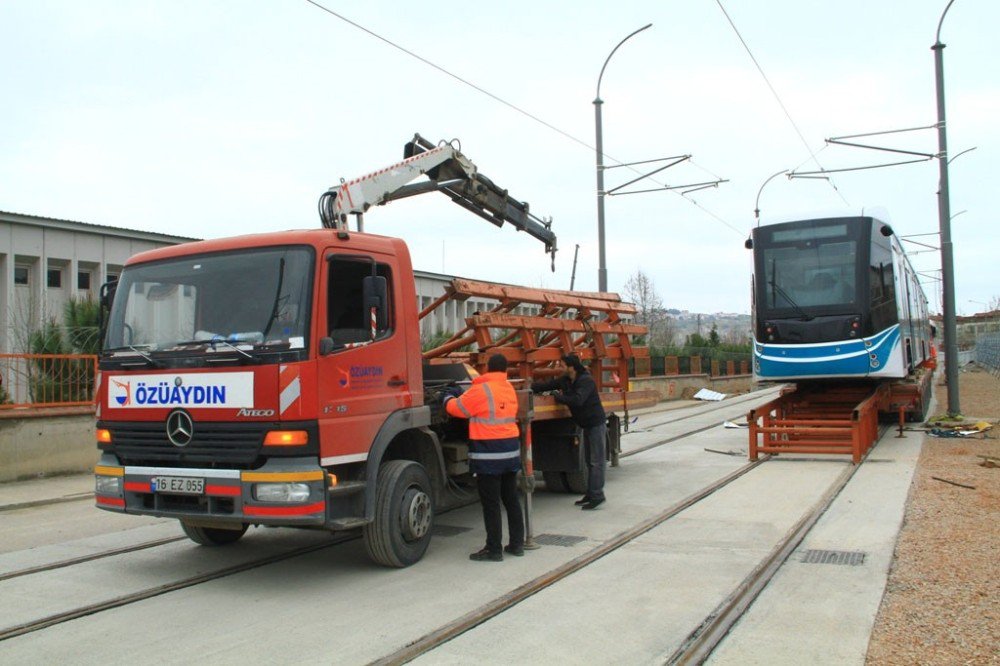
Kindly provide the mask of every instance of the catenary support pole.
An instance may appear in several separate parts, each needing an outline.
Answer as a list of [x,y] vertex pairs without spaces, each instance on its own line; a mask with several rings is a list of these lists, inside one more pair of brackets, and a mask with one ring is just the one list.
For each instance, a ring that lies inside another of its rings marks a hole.
[[955,0],[949,0],[939,22],[935,43],[932,47],[934,54],[938,122],[937,126],[939,147],[938,154],[940,177],[938,199],[941,249],[943,300],[943,318],[945,353],[945,367],[948,399],[947,414],[954,417],[961,413],[960,406],[957,339],[955,282],[950,206],[944,79],[943,50],[945,46],[940,40],[941,27],[946,14]]

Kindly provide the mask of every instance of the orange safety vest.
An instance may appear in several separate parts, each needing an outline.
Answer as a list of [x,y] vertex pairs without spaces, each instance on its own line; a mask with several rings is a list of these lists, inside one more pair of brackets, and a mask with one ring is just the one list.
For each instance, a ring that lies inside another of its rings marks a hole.
[[490,372],[476,378],[469,390],[456,399],[448,400],[444,408],[450,416],[469,419],[469,439],[474,440],[489,440],[515,438],[519,436],[517,421],[518,400],[513,387],[504,372]]

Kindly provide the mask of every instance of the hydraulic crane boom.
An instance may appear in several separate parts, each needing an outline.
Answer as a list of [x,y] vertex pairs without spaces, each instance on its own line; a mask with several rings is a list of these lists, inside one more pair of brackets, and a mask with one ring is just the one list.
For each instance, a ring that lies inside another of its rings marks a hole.
[[[557,249],[556,236],[551,229],[551,220],[543,220],[531,214],[528,203],[515,200],[488,178],[478,172],[477,167],[452,144],[443,142],[435,146],[416,133],[412,140],[405,144],[403,161],[375,172],[330,188],[319,200],[319,209],[324,228],[347,229],[347,215],[356,215],[359,231],[363,231],[363,215],[371,206],[432,191],[441,191],[459,205],[499,227],[505,222],[543,242],[553,261]],[[410,184],[421,174],[425,174],[430,181]]]

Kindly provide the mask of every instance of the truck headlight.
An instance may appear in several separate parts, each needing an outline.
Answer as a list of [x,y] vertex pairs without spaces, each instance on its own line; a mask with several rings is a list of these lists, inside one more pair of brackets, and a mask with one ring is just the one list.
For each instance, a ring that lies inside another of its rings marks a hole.
[[122,485],[121,484],[122,478],[117,476],[107,476],[97,475],[95,478],[95,494],[109,496],[117,496],[121,494]]
[[268,502],[302,502],[308,499],[310,494],[310,489],[308,484],[304,483],[256,483],[253,490],[254,497],[257,501]]

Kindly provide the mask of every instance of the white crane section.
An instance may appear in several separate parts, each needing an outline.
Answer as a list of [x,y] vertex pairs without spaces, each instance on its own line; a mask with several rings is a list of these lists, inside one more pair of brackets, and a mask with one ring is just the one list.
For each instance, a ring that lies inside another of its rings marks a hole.
[[[507,222],[543,242],[553,259],[556,251],[556,237],[551,228],[551,220],[542,220],[529,213],[529,204],[512,199],[504,189],[499,188],[489,179],[478,173],[477,167],[450,142],[434,146],[418,134],[404,146],[404,160],[390,166],[331,188],[321,196],[319,203],[320,214],[324,227],[348,230],[348,214],[356,217],[359,231],[363,231],[363,215],[371,206],[384,204],[394,200],[439,190],[461,206],[498,226]],[[410,184],[421,175],[427,175],[429,182]]]

